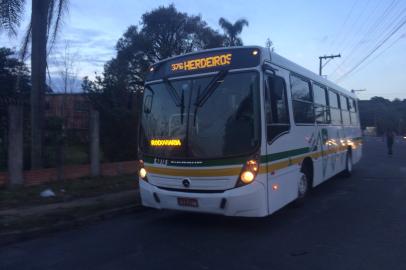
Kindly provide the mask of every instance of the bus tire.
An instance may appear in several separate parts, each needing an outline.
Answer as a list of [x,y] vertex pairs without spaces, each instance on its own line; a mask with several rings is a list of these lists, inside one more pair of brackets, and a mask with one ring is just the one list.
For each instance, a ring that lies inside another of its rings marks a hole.
[[343,176],[347,178],[351,177],[353,170],[352,154],[350,150],[348,150],[346,156],[346,165],[345,169],[342,174]]
[[310,191],[311,187],[311,174],[310,169],[306,166],[304,167],[303,167],[301,171],[301,175],[298,184],[298,196],[296,200],[294,202],[294,206],[298,207],[303,205],[307,196]]

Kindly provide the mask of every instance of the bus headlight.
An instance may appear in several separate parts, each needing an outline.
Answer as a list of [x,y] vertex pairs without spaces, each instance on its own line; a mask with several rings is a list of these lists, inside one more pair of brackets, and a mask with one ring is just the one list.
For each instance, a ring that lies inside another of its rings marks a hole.
[[139,177],[143,180],[148,181],[147,176],[147,170],[145,169],[143,160],[140,160],[139,162],[140,168],[138,172]]
[[259,170],[259,165],[257,160],[251,159],[253,160],[248,160],[244,165],[236,185],[237,187],[249,184],[253,182]]
[[139,176],[143,179],[145,179],[147,175],[147,172],[145,168],[141,168],[139,171]]
[[241,174],[240,178],[243,183],[247,184],[251,183],[254,179],[255,178],[254,174],[250,171],[245,171]]

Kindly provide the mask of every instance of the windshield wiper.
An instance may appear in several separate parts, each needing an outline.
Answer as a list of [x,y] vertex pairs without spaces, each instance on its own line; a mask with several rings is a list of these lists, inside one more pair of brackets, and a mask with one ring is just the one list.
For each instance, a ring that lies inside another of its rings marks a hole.
[[196,100],[194,104],[195,105],[194,116],[194,127],[196,124],[196,120],[197,116],[198,108],[203,106],[204,104],[214,92],[224,81],[224,79],[228,72],[227,70],[223,71],[220,71],[210,82],[205,89],[204,89],[202,94],[200,94],[200,86],[197,95]]
[[185,107],[184,102],[184,91],[182,88],[182,94],[180,98],[175,88],[172,84],[168,79],[169,78],[164,78],[163,80],[166,86],[166,88],[170,94],[170,95],[176,106],[181,108],[180,116],[181,118],[181,124],[183,124],[184,112]]
[[164,78],[163,81],[166,87],[166,88],[177,107],[182,106],[183,106],[181,99],[177,93],[176,89],[174,87],[170,81],[169,82],[168,78]]
[[220,84],[224,82],[223,78],[227,75],[228,71],[227,70],[225,71],[220,71],[212,80],[203,91],[203,93],[202,94],[197,96],[197,99],[194,105],[197,107],[202,107],[204,104],[208,99],[220,85]]
[[181,124],[183,124],[184,112],[185,107],[184,102],[184,91],[182,88],[181,102],[181,106],[180,104],[181,110]]

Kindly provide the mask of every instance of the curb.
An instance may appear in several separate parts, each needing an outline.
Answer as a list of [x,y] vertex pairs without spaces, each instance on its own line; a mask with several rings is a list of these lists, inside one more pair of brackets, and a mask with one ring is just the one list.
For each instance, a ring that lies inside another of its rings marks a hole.
[[28,240],[42,235],[46,233],[51,233],[58,232],[64,230],[68,230],[76,228],[93,223],[97,221],[105,220],[110,219],[117,216],[122,215],[147,211],[148,209],[143,207],[139,204],[135,204],[137,205],[119,207],[112,209],[101,211],[98,213],[66,221],[59,222],[55,224],[42,227],[39,227],[26,230],[20,230],[3,233],[0,233],[0,245],[4,246],[12,244],[16,242]]

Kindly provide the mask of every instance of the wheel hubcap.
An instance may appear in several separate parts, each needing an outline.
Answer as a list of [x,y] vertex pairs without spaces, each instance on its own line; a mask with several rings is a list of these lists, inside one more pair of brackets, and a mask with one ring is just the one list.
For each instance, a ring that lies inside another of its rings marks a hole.
[[300,179],[299,184],[299,197],[303,197],[306,194],[308,186],[307,178],[305,174],[303,174]]

